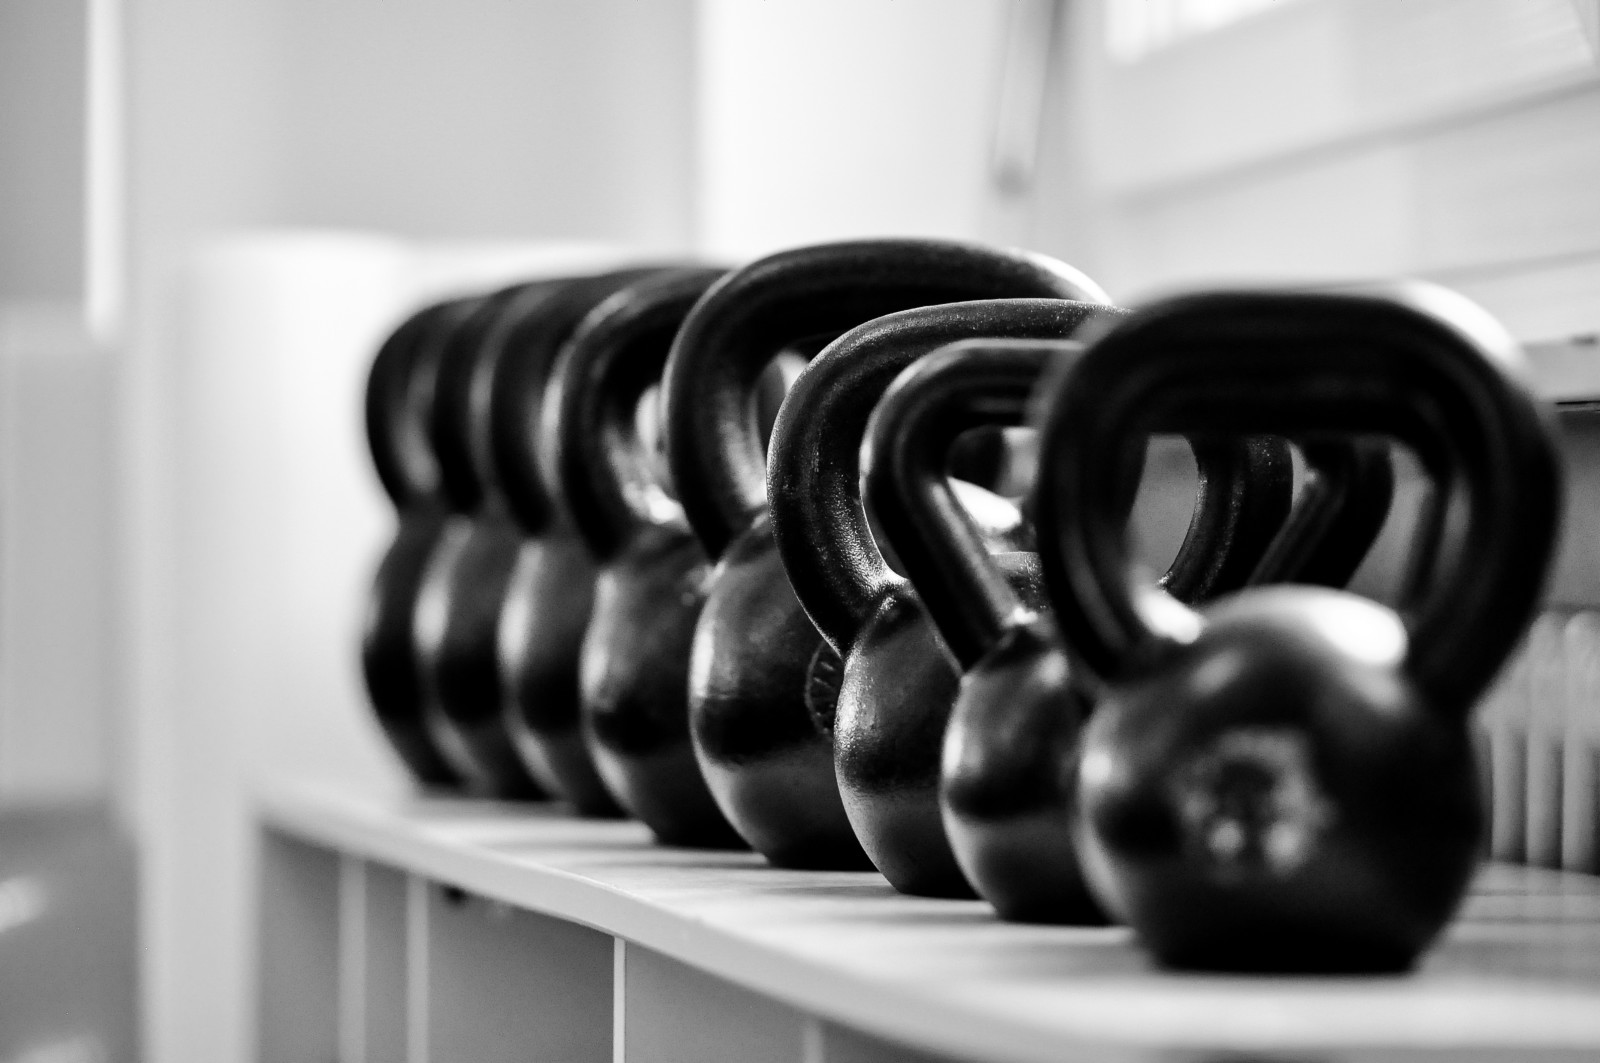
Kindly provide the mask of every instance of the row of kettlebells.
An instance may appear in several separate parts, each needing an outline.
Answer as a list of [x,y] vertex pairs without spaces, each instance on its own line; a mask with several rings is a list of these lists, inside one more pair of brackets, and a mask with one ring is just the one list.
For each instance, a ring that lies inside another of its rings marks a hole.
[[[1082,273],[1038,255],[946,242],[885,239],[783,251],[735,270],[670,265],[532,283],[427,307],[400,326],[379,351],[369,380],[367,424],[377,471],[400,512],[400,532],[378,571],[363,649],[369,692],[388,737],[420,780],[503,797],[562,796],[583,816],[632,815],[670,846],[749,846],[780,867],[879,870],[903,893],[984,897],[1009,920],[1128,923],[1163,964],[1216,969],[1379,970],[1406,968],[1447,923],[1472,875],[1483,827],[1467,715],[1532,619],[1554,547],[1562,481],[1548,416],[1522,380],[1517,348],[1480,309],[1441,289],[1414,285],[1370,292],[1212,292],[1120,310]],[[1194,512],[1171,568],[1157,581],[1133,564],[1125,531],[1151,436],[1187,439],[1199,476]],[[1432,483],[1395,610],[1342,590],[1389,515],[1395,443],[1415,454]],[[1038,429],[1033,489],[1023,506],[996,490],[1010,427]]]

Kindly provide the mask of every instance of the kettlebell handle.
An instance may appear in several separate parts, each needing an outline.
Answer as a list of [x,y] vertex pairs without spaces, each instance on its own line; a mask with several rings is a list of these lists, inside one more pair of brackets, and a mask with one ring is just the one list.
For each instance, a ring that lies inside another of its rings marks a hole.
[[[965,670],[980,662],[1012,629],[1032,618],[995,563],[974,524],[952,492],[945,473],[945,461],[956,438],[973,427],[1022,424],[1039,381],[1077,358],[1081,343],[986,339],[957,343],[926,356],[899,376],[874,411],[864,447],[864,490],[874,512],[953,654]],[[1192,600],[1242,586],[1291,510],[1292,468],[1286,443],[1275,438],[1191,440],[1199,473],[1195,510],[1182,546],[1161,583],[1181,598]],[[1124,485],[1118,508],[1125,520],[1135,493]]]
[[767,460],[767,490],[777,548],[800,603],[825,639],[841,654],[847,653],[888,587],[901,581],[888,565],[869,524],[861,493],[861,446],[874,406],[899,373],[929,352],[964,338],[983,336],[1047,339],[1064,338],[1097,315],[1122,312],[1099,304],[1056,299],[997,299],[951,303],[906,310],[876,318],[845,333],[822,351],[801,371],[778,413]]
[[1066,641],[1083,668],[1111,683],[1200,632],[1201,618],[1192,613],[1155,615],[1132,584],[1127,548],[1113,508],[1120,473],[1134,461],[1154,424],[1169,430],[1263,432],[1302,438],[1379,433],[1409,446],[1431,473],[1458,474],[1468,513],[1460,543],[1438,562],[1411,616],[1403,668],[1431,705],[1464,713],[1492,680],[1538,603],[1550,562],[1561,509],[1561,469],[1547,411],[1522,382],[1523,364],[1515,343],[1480,308],[1445,289],[1418,283],[1367,292],[1222,292],[1178,297],[1145,307],[1107,330],[1059,383],[1048,403],[1036,504],[1043,570]]
[[659,490],[636,429],[637,406],[651,385],[659,380],[674,334],[693,305],[724,269],[688,267],[664,272],[621,289],[594,308],[575,331],[560,354],[545,394],[544,443],[540,449],[547,483],[557,486],[576,528],[595,559],[602,563],[616,556],[640,530],[663,523],[661,511],[653,510],[646,499]]
[[1105,292],[1077,270],[1041,256],[950,241],[897,239],[844,242],[778,252],[731,273],[710,288],[687,317],[674,342],[663,377],[663,421],[668,460],[687,521],[713,560],[767,511],[766,467],[759,430],[751,413],[751,399],[763,369],[776,353],[812,336],[831,339],[864,322],[911,307],[993,298],[1054,298],[1107,304]]
[[593,307],[619,288],[657,272],[662,267],[636,267],[567,280],[491,338],[499,364],[494,372],[481,380],[489,393],[480,400],[487,414],[491,463],[505,502],[527,534],[536,534],[563,515],[550,485],[545,481],[538,452],[543,438],[543,399],[557,355],[574,328]]
[[474,301],[472,312],[450,331],[435,380],[430,435],[446,494],[458,512],[473,512],[486,505],[498,507],[504,499],[491,453],[490,396],[507,343],[508,327],[532,314],[566,282],[552,278],[515,285]]
[[429,437],[429,412],[433,402],[434,376],[447,332],[465,316],[466,299],[431,304],[408,316],[382,343],[370,369],[364,397],[365,426],[369,447],[380,482],[396,507],[403,508],[439,502],[443,491],[442,472]]
[[1300,446],[1308,477],[1285,524],[1249,578],[1251,585],[1284,581],[1343,588],[1362,563],[1388,517],[1393,500],[1394,476],[1389,443],[1374,439],[1308,441]]

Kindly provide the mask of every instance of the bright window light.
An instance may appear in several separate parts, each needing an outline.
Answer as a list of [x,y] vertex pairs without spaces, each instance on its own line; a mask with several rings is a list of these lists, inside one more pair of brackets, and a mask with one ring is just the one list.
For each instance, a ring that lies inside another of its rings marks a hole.
[[1106,46],[1112,57],[1122,62],[1132,62],[1187,39],[1301,0],[1105,0]]

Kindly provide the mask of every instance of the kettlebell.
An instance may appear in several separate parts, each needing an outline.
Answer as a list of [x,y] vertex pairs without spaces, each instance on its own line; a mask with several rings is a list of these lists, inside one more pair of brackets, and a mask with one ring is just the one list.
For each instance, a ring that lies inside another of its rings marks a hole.
[[694,750],[719,808],[750,845],[776,865],[801,868],[853,868],[870,866],[849,824],[834,777],[831,734],[839,661],[802,610],[782,569],[767,510],[765,457],[748,408],[752,389],[773,354],[802,340],[825,341],[882,314],[924,305],[985,298],[1034,297],[1106,302],[1103,292],[1072,268],[1037,255],[934,240],[874,240],[820,245],[777,253],[743,267],[714,284],[691,310],[673,343],[663,378],[663,421],[668,463],[688,524],[715,565],[707,600],[696,623],[690,659],[689,712]]
[[[973,889],[957,864],[939,816],[938,786],[941,744],[961,673],[911,585],[888,566],[870,527],[861,492],[861,447],[873,408],[899,372],[929,351],[962,337],[1062,337],[1097,315],[1113,313],[1109,308],[1044,300],[1013,300],[935,306],[884,316],[845,334],[826,349],[801,376],[782,411],[768,470],[774,530],[786,571],[804,609],[842,660],[834,720],[834,760],[837,780],[855,833],[879,870],[902,892],[941,896],[970,896]],[[1227,492],[1221,470],[1207,481],[1217,527],[1214,554],[1233,542],[1237,523],[1247,526],[1237,546],[1257,555],[1285,516],[1291,484],[1287,446],[1275,444],[1227,452],[1231,473],[1246,480],[1238,492]],[[1021,599],[1037,607],[1042,597],[1036,556],[1002,548],[981,534],[977,543]],[[955,482],[948,480],[947,447],[938,472],[957,507]],[[873,506],[878,520],[892,522],[895,515]],[[980,420],[969,420],[965,429],[988,427]]]
[[[1011,558],[995,557],[949,489],[945,462],[954,443],[975,426],[1020,425],[1038,380],[1073,363],[1079,345],[975,339],[928,354],[898,377],[873,412],[862,451],[862,489],[904,564],[911,588],[888,592],[920,599],[917,610],[936,628],[950,678],[940,707],[950,714],[943,736],[937,807],[961,870],[1003,919],[1036,922],[1099,923],[1105,917],[1084,886],[1069,834],[1077,739],[1087,707],[1035,586],[1017,580]],[[1286,444],[1276,438],[1191,438],[1198,476],[1196,508],[1183,543],[1160,585],[1186,602],[1238,588],[1249,579],[1278,578],[1291,566],[1340,583],[1351,574],[1387,516],[1392,479],[1387,450],[1327,444],[1306,458],[1311,473],[1289,509],[1290,467]],[[899,667],[892,653],[861,667],[870,675]],[[905,720],[918,708],[880,707]],[[863,658],[872,652],[862,635],[855,636]],[[1037,575],[1037,559],[1028,557],[1028,572]]]
[[636,273],[626,272],[525,285],[499,294],[458,333],[441,370],[431,432],[448,488],[474,518],[448,533],[437,557],[429,611],[418,610],[419,642],[428,648],[436,734],[478,778],[480,791],[518,797],[532,784],[569,801],[583,815],[619,814],[593,767],[579,729],[576,691],[577,653],[593,594],[593,573],[586,552],[545,491],[527,441],[537,437],[543,390],[559,347],[587,310]]
[[[849,824],[869,859],[899,891],[938,896],[971,896],[971,891],[955,864],[939,822],[936,789],[939,740],[958,676],[916,603],[880,551],[859,494],[859,450],[868,415],[897,373],[936,347],[970,336],[1064,337],[1097,314],[1118,312],[1102,304],[1054,299],[994,299],[920,307],[880,316],[838,337],[805,367],[780,410],[768,454],[767,478],[771,531],[783,570],[798,602],[840,664],[829,680],[834,771]],[[1009,577],[1031,589],[1038,585],[1036,562],[1004,543]]]
[[[1483,817],[1467,723],[1470,711],[1530,623],[1548,573],[1561,509],[1561,469],[1549,413],[1531,394],[1517,345],[1481,309],[1445,289],[1416,284],[1362,292],[1222,292],[1173,298],[1143,307],[1093,343],[1048,399],[1035,502],[1046,582],[1073,665],[1102,686],[1081,743],[1075,828],[1084,870],[1097,896],[1165,966],[1211,970],[1382,972],[1406,969],[1438,934],[1462,899],[1477,860]],[[1154,425],[1186,431],[1266,431],[1304,439],[1378,434],[1408,446],[1436,481],[1454,475],[1466,520],[1442,548],[1416,607],[1400,612],[1348,592],[1308,586],[1255,587],[1216,600],[1198,611],[1168,603],[1156,611],[1147,585],[1135,581],[1114,507],[1119,481]]]
[[546,481],[555,486],[598,570],[594,609],[581,643],[579,681],[583,733],[602,779],[621,806],[646,824],[663,844],[702,847],[744,846],[711,797],[690,746],[686,698],[690,642],[710,572],[710,563],[683,521],[681,509],[662,483],[650,440],[640,438],[640,405],[651,402],[674,334],[694,303],[724,271],[708,267],[663,272],[621,288],[593,309],[569,338],[552,373],[544,418]]
[[433,366],[427,364],[431,333],[447,328],[467,311],[463,304],[439,303],[421,309],[402,322],[380,347],[371,367],[365,394],[366,433],[378,479],[397,509],[398,529],[377,570],[367,601],[361,647],[362,672],[369,698],[382,731],[411,774],[425,786],[454,787],[463,782],[430,735],[425,722],[412,623],[424,571],[443,534],[449,510],[441,489],[438,462],[427,439],[426,424],[433,391]]
[[455,379],[471,376],[487,344],[504,342],[506,325],[534,314],[560,282],[519,287],[479,297],[439,342],[426,430],[432,451],[440,457],[441,488],[452,509],[424,572],[412,621],[412,637],[418,654],[425,720],[435,742],[474,795],[511,800],[534,800],[549,796],[549,789],[527,769],[505,724],[504,693],[495,668],[499,620],[523,536],[504,508],[487,503],[483,482],[470,461],[465,419],[457,411],[463,389]]

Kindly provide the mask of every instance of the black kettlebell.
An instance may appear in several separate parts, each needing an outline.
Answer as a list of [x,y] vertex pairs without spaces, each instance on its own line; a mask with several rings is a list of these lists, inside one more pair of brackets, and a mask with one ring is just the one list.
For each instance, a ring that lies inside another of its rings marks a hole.
[[544,388],[561,345],[588,310],[642,271],[620,272],[527,285],[499,294],[462,330],[441,371],[432,430],[447,485],[474,520],[446,536],[437,559],[433,609],[418,612],[419,641],[428,648],[436,735],[454,747],[464,769],[476,772],[480,789],[503,796],[519,796],[529,781],[571,802],[582,814],[602,816],[620,813],[597,774],[581,737],[577,699],[577,655],[593,596],[593,565],[539,477],[536,448]]
[[690,643],[710,575],[710,563],[683,520],[680,507],[661,480],[650,441],[640,437],[640,404],[651,402],[674,335],[689,310],[723,270],[686,268],[661,274],[622,288],[596,307],[576,329],[558,360],[546,396],[544,456],[548,482],[556,486],[598,569],[595,607],[582,642],[579,679],[584,733],[601,776],[622,807],[645,823],[662,843],[700,847],[744,846],[712,799],[690,746],[686,697]]
[[[909,582],[950,656],[946,668],[961,675],[960,690],[944,696],[950,721],[943,737],[937,804],[958,865],[1003,919],[1094,924],[1105,918],[1083,883],[1069,833],[1077,742],[1087,705],[1034,586],[1019,583],[1006,558],[992,557],[982,536],[953,496],[946,476],[947,456],[958,438],[975,427],[1021,424],[1037,382],[1075,359],[1079,345],[974,340],[931,353],[900,375],[874,410],[863,449],[863,490],[889,541],[899,550]],[[1290,566],[1339,583],[1347,579],[1380,529],[1388,509],[1392,478],[1386,450],[1327,446],[1306,459],[1312,473],[1289,510],[1290,464],[1282,441],[1211,439],[1191,439],[1198,475],[1198,500],[1185,540],[1160,585],[1180,600],[1192,601],[1242,586],[1247,579],[1277,578]],[[862,670],[888,674],[897,664],[888,652]],[[874,651],[858,636],[863,657]]]
[[[937,800],[938,746],[958,676],[917,602],[881,552],[859,494],[861,442],[872,408],[899,372],[933,349],[972,336],[1063,338],[1096,315],[1119,312],[1102,304],[1054,299],[1000,299],[942,304],[887,314],[854,328],[827,346],[801,373],[780,411],[768,453],[767,482],[772,532],[780,562],[798,603],[841,663],[827,681],[835,775],[849,823],[871,862],[902,892],[941,896],[971,896],[940,825]],[[1007,543],[1002,546],[1008,578],[1027,590],[1038,586],[1036,560]]]
[[430,335],[449,328],[470,310],[465,303],[439,303],[425,308],[408,317],[382,344],[370,370],[365,396],[366,434],[379,480],[396,508],[399,521],[396,536],[380,562],[367,602],[361,648],[363,677],[374,712],[384,734],[411,774],[427,786],[453,787],[462,783],[462,777],[448,762],[426,727],[418,663],[412,629],[415,607],[428,560],[437,548],[450,512],[442,491],[438,462],[426,434],[439,346]]
[[831,724],[839,661],[803,612],[781,567],[767,511],[765,456],[748,407],[753,388],[772,355],[802,340],[827,341],[873,317],[917,306],[984,298],[1029,297],[1107,301],[1098,287],[1068,266],[1039,256],[933,240],[877,240],[822,245],[777,253],[729,274],[707,292],[688,315],[674,342],[663,377],[663,420],[669,466],[689,525],[716,566],[707,601],[696,624],[690,664],[690,722],[696,754],[718,805],[744,838],[773,863],[790,867],[849,868],[868,866],[842,805],[833,771]]
[[[972,888],[957,863],[940,817],[938,789],[941,744],[962,673],[910,583],[890,568],[869,523],[861,492],[861,446],[875,405],[898,373],[929,351],[962,337],[1061,337],[1108,308],[1046,300],[1012,300],[929,307],[878,318],[837,339],[806,369],[783,407],[769,464],[769,490],[779,551],[799,601],[841,659],[833,729],[835,774],[854,830],[876,866],[902,892],[970,897]],[[1258,556],[1287,512],[1292,473],[1286,445],[1275,443],[1226,451],[1227,473],[1246,482],[1230,493],[1220,469],[1208,480],[1216,537],[1206,542],[1214,555],[1227,546]],[[977,543],[1015,593],[1033,607],[1043,598],[1035,554],[1002,548],[981,532]],[[940,474],[952,503],[966,513],[948,473],[948,447],[941,456]],[[893,522],[896,514],[872,506],[879,522]],[[1236,556],[1230,569],[1248,569]],[[964,429],[989,427],[974,419]]]
[[560,282],[508,289],[478,298],[439,343],[427,429],[431,447],[440,460],[441,485],[453,511],[424,570],[413,619],[413,639],[418,655],[425,719],[435,742],[474,795],[515,800],[533,800],[548,797],[548,788],[535,778],[519,755],[503,714],[504,694],[496,669],[499,618],[523,536],[503,507],[486,504],[482,480],[470,461],[459,456],[470,453],[466,419],[459,411],[461,387],[445,378],[471,377],[486,344],[503,342],[505,322],[529,317]]
[[[1528,390],[1517,345],[1476,306],[1436,286],[1408,285],[1368,293],[1232,292],[1182,297],[1146,306],[1095,341],[1049,399],[1035,503],[1047,585],[1074,665],[1105,685],[1081,744],[1076,830],[1085,871],[1098,896],[1166,966],[1219,970],[1392,971],[1408,968],[1441,930],[1463,896],[1476,862],[1483,820],[1467,716],[1531,621],[1550,565],[1561,508],[1561,468],[1548,413]],[[1403,614],[1345,591],[1299,586],[1252,587],[1201,609],[1149,609],[1149,588],[1134,581],[1114,505],[1119,483],[1157,425],[1182,430],[1267,431],[1305,439],[1380,433],[1408,446],[1436,478],[1457,475],[1466,520],[1441,552],[1421,601]]]

